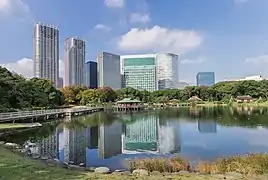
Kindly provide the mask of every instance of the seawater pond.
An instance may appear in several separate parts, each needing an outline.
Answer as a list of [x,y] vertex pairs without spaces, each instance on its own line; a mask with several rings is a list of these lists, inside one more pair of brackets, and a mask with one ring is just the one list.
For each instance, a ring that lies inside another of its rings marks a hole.
[[194,107],[192,108],[176,108],[131,114],[120,114],[104,112],[96,113],[91,115],[78,117],[72,119],[56,120],[52,122],[44,124],[41,128],[4,137],[1,138],[3,140],[20,144],[27,149],[26,153],[30,156],[38,156],[43,157],[56,158],[63,162],[78,164],[84,163],[86,167],[105,166],[113,170],[118,169],[127,168],[129,160],[137,158],[159,156],[168,157],[179,155],[189,160],[194,163],[199,160],[212,160],[224,156],[228,156],[251,153],[268,153],[268,108],[237,107],[233,108],[227,107],[215,108]]

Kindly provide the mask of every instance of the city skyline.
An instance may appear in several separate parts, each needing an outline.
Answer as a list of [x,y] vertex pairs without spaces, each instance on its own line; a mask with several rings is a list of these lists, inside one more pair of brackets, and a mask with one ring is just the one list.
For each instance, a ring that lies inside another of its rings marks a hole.
[[[73,35],[81,37],[89,45],[86,49],[87,55],[86,60],[95,60],[97,55],[101,51],[106,51],[118,54],[138,54],[162,52],[171,52],[180,55],[180,79],[191,83],[195,81],[195,73],[205,71],[213,71],[217,73],[217,81],[225,79],[240,78],[257,74],[267,78],[268,73],[265,68],[268,57],[268,33],[268,26],[266,22],[267,13],[266,8],[268,3],[266,0],[252,1],[228,0],[217,2],[210,0],[204,0],[204,2],[198,2],[191,0],[168,2],[141,0],[134,1],[120,0],[116,4],[113,0],[99,1],[99,0],[72,2],[67,3],[63,0],[59,0],[56,4],[51,0],[44,1],[14,0],[0,5],[1,39],[0,47],[2,51],[0,58],[0,65],[27,77],[33,77],[33,55],[32,28],[34,23],[39,21],[57,26],[60,30],[59,73],[62,77],[64,67],[63,58],[63,43],[66,37]],[[53,7],[48,14],[41,9]],[[64,2],[67,11],[60,10]],[[100,14],[93,18],[88,18],[97,13]],[[11,48],[14,53],[9,53]],[[177,17],[175,22],[173,17]]]

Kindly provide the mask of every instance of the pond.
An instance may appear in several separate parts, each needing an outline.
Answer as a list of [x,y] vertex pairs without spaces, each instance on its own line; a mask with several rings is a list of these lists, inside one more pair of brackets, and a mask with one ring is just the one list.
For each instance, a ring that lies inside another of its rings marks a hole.
[[176,108],[131,114],[120,114],[103,112],[71,119],[57,120],[45,124],[41,128],[4,137],[1,138],[3,140],[20,144],[27,148],[27,155],[34,156],[56,158],[63,162],[67,162],[75,164],[84,163],[87,167],[98,166],[105,166],[111,169],[118,169],[127,168],[129,160],[136,158],[160,156],[170,157],[175,155],[179,155],[194,163],[199,160],[212,160],[224,156],[228,156],[251,153],[263,153],[268,152],[268,109],[264,108],[240,107],[232,108],[228,107],[222,108],[205,108],[198,107],[194,108]]

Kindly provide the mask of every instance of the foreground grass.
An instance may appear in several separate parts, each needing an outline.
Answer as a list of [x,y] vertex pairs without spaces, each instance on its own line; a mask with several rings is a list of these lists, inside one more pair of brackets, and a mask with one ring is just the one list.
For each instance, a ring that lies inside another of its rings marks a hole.
[[139,159],[135,160],[130,163],[130,168],[131,170],[140,169],[144,169],[150,172],[156,171],[163,172],[167,172],[171,173],[174,172],[185,171],[189,170],[189,163],[181,158],[177,157],[171,159],[161,158],[155,158]]
[[[26,158],[20,156],[8,150],[7,150],[0,146],[0,180],[68,180],[130,180],[128,179],[135,180],[164,180],[168,179],[179,180],[213,180],[224,179],[217,176],[204,175],[200,175],[190,174],[181,176],[169,174],[165,175],[143,176],[144,177],[117,174],[101,175],[93,173],[87,172],[82,172],[73,170],[69,170],[58,167],[48,167],[45,163],[38,160],[33,160]],[[248,177],[242,179],[249,180],[255,180],[257,177]],[[264,180],[268,178],[263,176],[257,178]],[[237,180],[240,179],[242,178],[237,178]],[[236,180],[235,177],[233,180]]]
[[231,172],[237,172],[246,175],[247,175],[268,174],[268,154],[248,154],[250,155],[237,156],[225,158],[222,158],[214,162],[202,162],[197,165],[197,170],[200,172],[208,173],[213,174]]

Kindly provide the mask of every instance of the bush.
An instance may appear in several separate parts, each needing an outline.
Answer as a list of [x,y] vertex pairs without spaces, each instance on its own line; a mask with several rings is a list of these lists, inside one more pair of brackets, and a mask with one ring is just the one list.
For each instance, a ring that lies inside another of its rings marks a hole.
[[174,158],[169,159],[163,158],[153,158],[141,159],[137,159],[131,162],[130,163],[130,167],[131,171],[135,170],[136,169],[142,169],[146,170],[150,172],[154,171],[165,172],[177,172],[183,170],[189,170],[189,163],[181,158],[180,157],[176,157]]
[[237,172],[246,175],[267,174],[268,172],[268,154],[248,154],[250,155],[237,156],[225,158],[222,158],[214,162],[201,162],[197,164],[196,170],[200,172],[212,174],[224,173],[229,172]]

